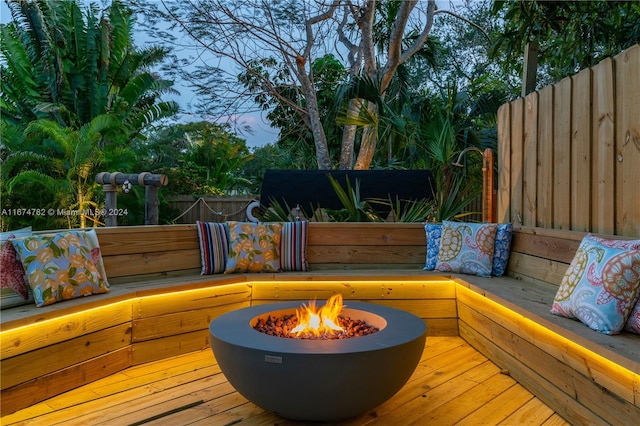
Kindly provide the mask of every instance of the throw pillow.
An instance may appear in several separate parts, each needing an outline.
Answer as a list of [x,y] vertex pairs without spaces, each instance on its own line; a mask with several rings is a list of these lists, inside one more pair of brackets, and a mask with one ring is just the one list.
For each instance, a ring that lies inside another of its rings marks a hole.
[[[106,286],[109,287],[109,284],[107,278],[106,271],[101,253],[99,242],[95,229],[91,229],[87,231],[76,230],[68,231],[72,234],[76,234],[80,237],[82,234],[85,236],[85,240],[87,244],[90,249],[91,257],[93,263],[96,267],[96,271],[91,272],[98,272],[100,278],[105,281]],[[91,267],[91,263],[86,266]]]
[[493,262],[492,275],[499,277],[503,275],[506,269],[510,255],[510,251],[513,231],[512,223],[505,223],[501,224],[498,224],[496,232]]
[[17,230],[9,231],[0,233],[0,307],[3,309],[15,306],[18,306],[33,302],[33,298],[29,291],[25,277],[24,268],[18,258],[12,243],[8,242],[9,237],[15,238],[19,238],[32,235],[32,227],[26,227]]
[[201,273],[203,275],[223,273],[225,271],[229,247],[229,229],[226,223],[205,222],[197,221],[197,226],[202,266]]
[[240,222],[227,222],[229,228],[230,236],[229,252],[226,266],[225,273],[244,272],[280,272],[280,257],[279,248],[281,237],[282,222],[266,223]]
[[640,334],[640,298],[639,298],[631,312],[627,321],[625,324],[624,329],[625,330],[633,333]]
[[594,330],[607,334],[617,334],[622,330],[638,298],[640,288],[640,241],[607,240],[587,234],[583,239],[566,273],[556,294],[551,310],[553,314],[577,319]]
[[308,221],[296,221],[294,222],[287,222],[283,223],[281,231],[280,248],[280,269],[283,271],[309,271],[307,259],[307,245],[308,225]]
[[[0,250],[0,288],[8,288],[14,291],[17,295],[21,296],[24,300],[28,300],[29,296],[27,286],[25,280],[25,272],[21,262],[17,257],[15,248],[11,242],[6,242]],[[13,238],[12,234],[9,238]]]
[[8,231],[0,233],[0,246],[3,246],[6,241],[8,241],[9,237],[16,238],[20,238],[32,235],[32,227],[26,227],[16,230],[12,231]]
[[12,241],[26,272],[28,283],[32,290],[36,304],[40,307],[60,301],[93,294],[109,292],[109,288],[106,277],[102,276],[94,259],[96,252],[92,253],[92,245],[91,238],[81,231],[70,231],[53,234],[30,236]]
[[442,224],[432,223],[425,223],[424,226],[426,235],[427,245],[426,261],[425,265],[424,270],[434,270],[436,266],[440,244],[442,231]]
[[493,257],[497,224],[493,223],[478,224],[457,222],[443,221],[442,233],[437,262],[435,270],[449,272],[456,272],[476,275],[490,278],[493,264]]

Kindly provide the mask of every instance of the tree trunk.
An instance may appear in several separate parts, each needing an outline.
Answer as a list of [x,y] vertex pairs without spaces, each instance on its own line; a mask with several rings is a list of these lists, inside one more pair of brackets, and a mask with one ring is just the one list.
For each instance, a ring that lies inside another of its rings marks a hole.
[[[357,130],[357,125],[345,125],[343,129],[339,170],[351,170],[353,167],[353,161],[355,145],[355,138]],[[356,116],[359,111],[359,103],[357,99],[350,99],[347,112],[347,117]]]
[[319,111],[315,88],[306,72],[303,61],[299,61],[297,65],[299,78],[301,83],[303,92],[306,100],[309,124],[313,137],[315,145],[317,165],[319,170],[328,170],[332,169],[331,161],[328,146]]
[[[363,132],[362,139],[359,152],[356,161],[354,169],[357,170],[367,170],[369,169],[375,153],[377,142],[378,130],[377,121],[375,125],[364,127]],[[367,102],[367,108],[371,117],[378,117],[378,107],[372,102]]]

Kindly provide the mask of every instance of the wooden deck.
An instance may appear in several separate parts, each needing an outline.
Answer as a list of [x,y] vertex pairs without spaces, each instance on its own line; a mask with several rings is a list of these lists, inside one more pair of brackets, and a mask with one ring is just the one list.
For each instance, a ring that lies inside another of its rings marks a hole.
[[[215,362],[211,350],[207,348],[201,351],[133,367],[50,399],[0,419],[2,425],[22,424],[29,425],[163,425],[294,425],[302,423],[289,421],[259,408],[237,393],[227,381]],[[394,397],[371,412],[340,424],[345,425],[407,425],[411,424],[466,425],[567,425],[568,423],[510,377],[459,337],[428,337],[422,359],[411,379]]]

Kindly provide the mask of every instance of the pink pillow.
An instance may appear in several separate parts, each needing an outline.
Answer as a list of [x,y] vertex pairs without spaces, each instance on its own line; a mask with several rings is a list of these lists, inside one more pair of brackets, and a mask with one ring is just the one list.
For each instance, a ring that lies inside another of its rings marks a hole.
[[[9,288],[26,300],[28,299],[28,291],[25,279],[25,272],[22,264],[17,257],[16,251],[12,243],[8,240],[3,246],[0,252],[0,288],[8,287]],[[9,239],[14,238],[14,235],[10,235]]]

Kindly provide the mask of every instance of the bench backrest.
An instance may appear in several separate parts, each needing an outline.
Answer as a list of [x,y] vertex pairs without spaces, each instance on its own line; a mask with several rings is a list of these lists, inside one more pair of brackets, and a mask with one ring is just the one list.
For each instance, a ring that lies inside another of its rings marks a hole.
[[509,262],[507,270],[508,275],[521,279],[547,282],[559,286],[585,234],[584,232],[568,231],[554,229],[523,227],[517,227],[514,231]]
[[[307,251],[309,263],[312,269],[397,268],[420,268],[424,266],[426,254],[424,227],[418,223],[325,223],[311,222],[309,228]],[[191,273],[200,270],[200,252],[196,224],[181,225],[140,226],[124,227],[98,228],[97,232],[107,273],[110,280],[116,282],[120,279],[142,275]]]
[[[327,269],[397,269],[401,268],[418,269],[424,266],[426,254],[426,242],[424,228],[421,223],[356,223],[310,222],[307,249],[309,263],[312,270]],[[127,277],[152,274],[176,274],[197,272],[200,268],[200,255],[197,231],[195,224],[177,225],[119,227],[97,229],[105,265],[109,278],[115,281]],[[559,285],[585,233],[553,229],[525,227],[515,227],[513,236],[511,253],[507,274],[518,278],[552,283]]]

